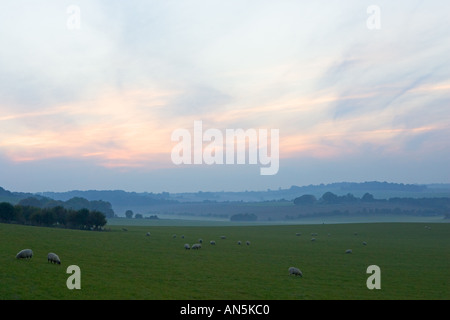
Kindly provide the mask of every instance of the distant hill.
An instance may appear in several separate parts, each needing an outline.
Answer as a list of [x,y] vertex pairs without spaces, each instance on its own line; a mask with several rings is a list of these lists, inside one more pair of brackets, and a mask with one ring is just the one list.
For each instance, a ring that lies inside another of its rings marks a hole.
[[263,191],[224,192],[208,192],[182,193],[170,194],[169,199],[176,200],[182,202],[215,201],[219,202],[232,201],[257,202],[261,201],[286,200],[292,200],[304,194],[312,194],[318,198],[326,192],[332,192],[337,195],[341,196],[350,193],[357,197],[361,197],[366,193],[371,193],[376,199],[388,199],[394,197],[409,197],[413,198],[430,197],[450,197],[450,184],[443,184],[423,185],[396,183],[380,182],[375,181],[371,182],[353,183],[355,182],[342,182],[327,184],[300,186],[292,186],[287,189],[269,190]]
[[39,195],[58,200],[66,201],[74,197],[81,197],[91,201],[98,200],[106,201],[111,203],[117,215],[122,216],[126,210],[145,213],[157,208],[172,208],[179,203],[199,203],[210,202],[214,203],[237,202],[291,201],[304,194],[310,194],[318,198],[328,191],[340,196],[352,194],[356,197],[361,197],[368,192],[378,199],[387,199],[397,197],[419,198],[432,197],[450,197],[450,184],[419,185],[413,184],[393,183],[372,181],[359,183],[351,182],[340,182],[336,183],[304,186],[293,186],[287,189],[259,191],[225,192],[212,192],[172,193],[165,192],[159,193],[145,193],[128,192],[121,190],[106,190],[100,191],[96,190],[59,192],[44,192]]
[[76,191],[62,192],[44,192],[39,194],[39,195],[62,201],[67,201],[73,198],[83,198],[92,201],[105,201],[111,204],[117,216],[124,216],[125,210],[132,210],[138,212],[146,212],[148,207],[159,205],[164,205],[178,203],[178,201],[170,199],[169,193],[162,193],[158,194],[150,193],[146,193],[127,192],[120,190],[92,190],[84,191],[74,190]]
[[8,202],[12,204],[16,204],[20,201],[27,198],[32,197],[34,197],[38,199],[42,199],[44,197],[43,196],[31,193],[16,192],[12,192],[4,189],[5,188],[0,187],[0,202]]
[[[189,212],[193,209],[212,212],[217,208],[214,204],[230,204],[233,208],[240,203],[262,203],[255,206],[267,206],[267,202],[291,203],[297,198],[303,195],[313,195],[318,199],[327,192],[340,196],[351,195],[358,198],[362,198],[364,194],[369,193],[376,199],[405,198],[450,198],[450,184],[430,184],[426,185],[395,183],[371,181],[362,183],[350,182],[340,182],[328,184],[301,186],[292,186],[287,189],[280,188],[276,190],[229,192],[225,191],[215,192],[167,193],[169,192],[155,193],[145,192],[141,193],[118,190],[91,190],[83,191],[77,190],[65,192],[43,192],[35,194],[11,192],[0,187],[0,201],[6,201],[15,204],[24,199],[34,197],[43,201],[47,199],[66,202],[74,198],[83,198],[90,202],[101,201],[111,204],[112,208],[116,215],[123,216],[126,210],[132,210],[136,213],[167,212],[174,210],[178,212]],[[223,216],[222,209],[229,210],[229,205],[223,205],[219,211]],[[236,213],[241,214],[247,213],[239,209]]]
[[15,205],[27,206],[39,208],[53,208],[59,206],[68,209],[75,210],[86,209],[103,213],[107,217],[114,217],[114,211],[110,202],[99,200],[92,200],[90,201],[81,197],[73,197],[64,201],[44,196],[40,194],[25,193],[15,192],[11,192],[0,187],[0,203],[5,202]]

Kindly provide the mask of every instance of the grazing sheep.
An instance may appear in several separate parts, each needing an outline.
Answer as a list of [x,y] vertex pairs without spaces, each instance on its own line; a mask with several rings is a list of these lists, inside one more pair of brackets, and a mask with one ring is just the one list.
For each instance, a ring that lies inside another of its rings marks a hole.
[[311,236],[316,237],[314,236],[318,236],[318,233],[311,233]]
[[241,245],[241,241],[240,240],[236,243],[239,245]]
[[246,241],[246,245],[249,246],[250,245],[250,241]]
[[151,235],[149,231],[148,233],[147,231],[146,236],[150,236]]
[[172,237],[175,238],[178,236],[175,234],[173,234]]
[[61,262],[59,256],[54,253],[48,253],[48,262],[54,263],[57,264],[61,264]]
[[193,244],[191,248],[191,249],[196,250],[200,249],[201,248],[201,244],[196,243],[198,244]]
[[197,241],[201,244],[203,243],[203,240],[201,238]]
[[33,251],[30,249],[23,249],[25,250],[21,250],[18,254],[17,252],[16,258],[19,259],[27,259],[32,258],[33,254]]
[[314,238],[312,238],[311,241],[313,241],[313,242],[317,240]]
[[190,245],[189,244],[185,244],[184,247],[186,250],[190,250]]
[[296,236],[301,236],[301,233],[296,233]]
[[297,268],[295,267],[291,267],[287,270],[289,271],[289,275],[299,276],[301,277],[303,276],[301,271]]
[[181,235],[181,238],[184,239],[184,235]]
[[365,247],[367,244],[367,242],[363,241],[362,243]]
[[351,254],[352,253],[352,249],[348,249],[344,252],[347,254]]
[[226,239],[226,236],[222,236],[219,238],[223,239]]
[[211,240],[210,243],[211,245],[215,245],[216,244],[214,240]]
[[125,228],[122,228],[122,231],[129,231]]

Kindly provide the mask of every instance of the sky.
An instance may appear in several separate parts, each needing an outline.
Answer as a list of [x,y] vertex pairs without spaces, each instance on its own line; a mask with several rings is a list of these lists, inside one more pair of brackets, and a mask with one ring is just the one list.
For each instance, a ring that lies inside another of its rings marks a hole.
[[[38,192],[100,189],[151,192],[237,191],[274,189],[321,183],[379,181],[406,183],[450,183],[450,18],[450,2],[446,0],[363,1],[359,0],[277,1],[253,0],[189,0],[117,1],[111,0],[31,1],[0,1],[0,186],[11,191]],[[226,142],[226,132],[238,129],[279,133],[278,138],[258,136],[256,150],[266,150],[279,165],[272,175],[261,175],[261,168],[269,166],[258,154],[255,164],[247,153],[245,163],[218,161],[208,165],[204,152],[220,156],[238,145]],[[199,163],[173,163],[173,152],[178,145],[177,155],[204,154]],[[190,134],[190,139],[172,136],[181,130]],[[195,123],[202,122],[202,130],[195,130]]]

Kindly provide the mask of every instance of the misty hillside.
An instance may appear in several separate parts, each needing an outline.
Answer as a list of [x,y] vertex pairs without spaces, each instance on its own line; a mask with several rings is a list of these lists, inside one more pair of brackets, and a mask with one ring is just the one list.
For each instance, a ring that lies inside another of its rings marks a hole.
[[375,198],[382,199],[386,199],[394,197],[410,197],[414,198],[427,197],[450,197],[450,184],[444,184],[422,185],[381,182],[366,182],[361,183],[341,182],[337,183],[303,186],[292,186],[288,189],[257,191],[227,192],[228,191],[214,192],[206,192],[202,191],[185,193],[170,193],[166,192],[158,193],[150,193],[146,192],[140,193],[119,190],[103,191],[94,190],[84,191],[52,192],[43,192],[38,194],[50,198],[65,201],[74,197],[82,197],[88,200],[101,200],[110,202],[115,206],[129,205],[133,204],[137,206],[142,205],[153,205],[177,202],[193,202],[214,201],[221,202],[232,201],[254,202],[280,200],[292,200],[301,195],[306,194],[310,194],[319,197],[326,192],[332,192],[338,195],[343,195],[351,193],[355,196],[360,197],[367,193],[371,193]]
[[425,197],[450,197],[450,184],[438,184],[422,185],[381,182],[365,182],[361,183],[343,182],[338,183],[302,186],[292,186],[288,189],[284,189],[260,191],[228,192],[199,192],[170,194],[170,199],[177,200],[181,202],[214,201],[220,202],[229,201],[260,202],[258,201],[288,200],[292,200],[301,195],[306,194],[310,194],[319,197],[326,192],[332,192],[338,195],[345,195],[351,192],[354,196],[361,197],[366,193],[370,193],[379,199],[387,199],[393,197],[410,197],[414,198]]
[[[0,202],[4,201],[16,204],[22,204],[30,198],[36,198],[41,207],[57,204],[85,203],[94,208],[107,209],[107,216],[124,216],[127,210],[144,215],[171,214],[229,219],[234,215],[241,215],[255,219],[291,219],[308,215],[365,214],[389,214],[393,213],[421,215],[440,214],[447,214],[447,203],[450,198],[450,184],[421,185],[383,182],[367,182],[361,183],[341,182],[337,183],[303,186],[293,186],[288,189],[269,190],[265,191],[217,192],[167,193],[129,192],[121,190],[99,190],[56,192],[43,192],[35,194],[8,191],[0,187]],[[326,193],[342,200],[334,203],[325,203],[322,198]],[[314,203],[304,204],[297,202],[304,195],[316,199]],[[368,197],[377,201],[361,201]],[[418,202],[413,199],[423,199]]]
[[[310,194],[318,198],[328,191],[340,196],[351,193],[356,197],[361,197],[368,192],[378,199],[387,199],[396,197],[413,198],[425,198],[450,197],[450,184],[421,185],[383,182],[366,182],[360,183],[341,182],[337,183],[303,186],[293,186],[288,189],[268,190],[264,191],[220,192],[208,192],[172,193],[165,192],[159,193],[147,193],[128,192],[121,190],[99,190],[59,192],[44,192],[39,195],[62,201],[66,201],[75,197],[81,197],[91,201],[101,200],[111,203],[117,216],[123,216],[126,210],[144,213],[181,211],[190,212],[195,203],[203,203],[201,210],[211,210],[205,208],[213,206],[206,203],[246,202],[251,203],[269,201],[292,201],[303,194]],[[184,203],[184,207],[179,205]]]
[[0,187],[0,203],[4,202],[25,207],[32,207],[42,209],[49,209],[59,207],[71,210],[77,210],[86,209],[103,213],[107,217],[114,217],[114,212],[111,203],[101,200],[90,200],[80,197],[72,197],[66,200],[59,200],[37,194],[16,192],[11,192]]

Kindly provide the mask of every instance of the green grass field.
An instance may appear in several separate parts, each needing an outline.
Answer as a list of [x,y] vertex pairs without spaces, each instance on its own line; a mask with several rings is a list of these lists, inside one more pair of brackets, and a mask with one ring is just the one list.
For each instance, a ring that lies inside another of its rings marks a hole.
[[[128,231],[123,231],[121,226],[112,225],[109,232],[94,232],[4,224],[0,224],[0,299],[113,299],[192,300],[196,299],[229,300],[358,299],[450,299],[450,223],[358,223],[354,224],[336,224],[251,226],[127,226]],[[81,290],[69,290],[66,285],[68,265],[78,265],[81,270]],[[368,290],[366,268],[371,265],[378,265],[381,270],[381,290]],[[26,247],[35,251],[32,260],[15,260],[16,253]],[[61,266],[47,263],[47,252],[56,252],[62,260]],[[201,250],[185,250],[182,245],[196,243],[200,237],[204,240]],[[303,273],[303,278],[288,275],[289,266],[299,267]],[[315,243],[311,241],[311,233],[318,233]],[[353,254],[345,254],[345,249],[353,249]],[[209,244],[210,239],[216,241],[215,247]],[[236,245],[238,240],[244,243],[240,246]],[[244,245],[247,240],[251,242],[250,246]],[[223,234],[228,238],[219,239]],[[361,245],[364,240],[368,246]]]

